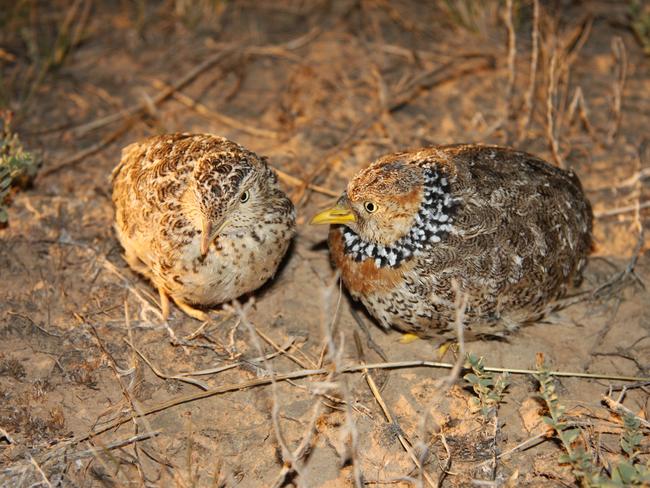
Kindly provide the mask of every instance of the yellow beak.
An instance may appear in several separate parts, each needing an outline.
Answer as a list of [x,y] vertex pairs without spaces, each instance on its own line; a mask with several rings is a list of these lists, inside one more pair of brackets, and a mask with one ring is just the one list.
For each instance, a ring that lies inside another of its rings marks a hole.
[[338,205],[334,207],[323,211],[314,216],[310,222],[312,225],[331,224],[343,224],[356,221],[356,218],[351,209]]

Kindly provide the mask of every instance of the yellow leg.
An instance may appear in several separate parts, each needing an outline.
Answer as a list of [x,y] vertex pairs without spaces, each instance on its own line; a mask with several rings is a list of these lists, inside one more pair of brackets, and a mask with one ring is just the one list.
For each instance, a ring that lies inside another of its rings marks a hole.
[[200,321],[209,321],[209,315],[203,311],[196,309],[185,303],[178,298],[172,297],[177,306],[184,312],[188,315]]
[[150,276],[149,270],[145,263],[141,260],[132,252],[127,251],[124,255],[125,259],[131,268],[138,273],[148,277]]
[[169,298],[166,292],[161,288],[158,289],[160,298],[162,314],[163,320],[167,321],[169,314]]

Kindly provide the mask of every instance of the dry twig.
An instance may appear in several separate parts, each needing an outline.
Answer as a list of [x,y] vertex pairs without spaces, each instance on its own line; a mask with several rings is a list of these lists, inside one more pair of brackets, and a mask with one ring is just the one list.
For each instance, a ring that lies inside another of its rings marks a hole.
[[534,106],[534,98],[536,83],[536,76],[538,67],[539,47],[539,21],[540,13],[539,0],[533,0],[533,23],[531,36],[532,42],[528,89],[527,89],[524,100],[524,115],[521,126],[520,133],[518,140],[519,142],[526,137],[530,123]]

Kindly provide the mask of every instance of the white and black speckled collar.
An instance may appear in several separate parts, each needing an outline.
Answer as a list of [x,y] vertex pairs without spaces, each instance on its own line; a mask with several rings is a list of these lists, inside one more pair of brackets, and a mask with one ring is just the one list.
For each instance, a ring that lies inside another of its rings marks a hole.
[[422,202],[409,233],[400,238],[391,245],[382,245],[364,241],[361,237],[348,227],[343,227],[344,253],[359,262],[368,259],[373,259],[377,268],[388,266],[397,267],[405,260],[412,256],[417,255],[432,244],[440,242],[452,228],[453,218],[456,206],[456,200],[451,196],[449,181],[444,175],[431,168],[425,168],[424,173],[423,195]]

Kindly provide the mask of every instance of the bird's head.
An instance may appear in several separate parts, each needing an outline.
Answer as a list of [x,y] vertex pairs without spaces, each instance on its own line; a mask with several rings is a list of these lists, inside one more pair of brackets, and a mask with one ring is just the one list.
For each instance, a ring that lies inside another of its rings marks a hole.
[[291,213],[291,203],[278,188],[276,177],[265,161],[254,154],[236,145],[233,151],[225,151],[216,156],[213,154],[195,165],[192,192],[197,223],[201,229],[201,254],[205,256],[211,243],[220,236],[235,236],[240,235],[260,224],[268,214],[278,211],[278,205],[285,207]]
[[375,163],[357,174],[349,183],[346,191],[335,206],[317,214],[312,220],[312,224],[342,224],[349,227],[366,242],[384,245],[390,245],[408,233],[413,226],[417,214],[422,202],[424,180],[422,168],[393,158]]

